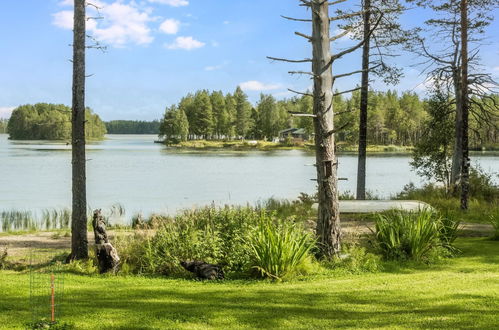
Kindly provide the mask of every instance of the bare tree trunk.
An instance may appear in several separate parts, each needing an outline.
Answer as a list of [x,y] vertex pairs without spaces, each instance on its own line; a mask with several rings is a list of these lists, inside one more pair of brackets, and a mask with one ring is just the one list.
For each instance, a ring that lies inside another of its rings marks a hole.
[[457,185],[459,181],[461,174],[461,169],[463,152],[462,149],[463,143],[462,139],[463,112],[462,106],[461,87],[461,76],[459,72],[460,68],[458,67],[452,67],[453,75],[453,80],[456,103],[455,131],[455,138],[453,150],[452,164],[451,177],[451,187],[453,191],[457,191]]
[[88,258],[88,254],[86,202],[86,188],[85,125],[85,43],[86,33],[85,0],[74,0],[74,24],[73,55],[73,76],[72,99],[72,222],[71,259],[84,259]]
[[462,122],[462,157],[461,190],[461,209],[468,210],[469,175],[469,164],[468,127],[469,108],[468,87],[468,12],[468,0],[461,0],[460,6],[461,16],[461,75],[461,102],[463,115]]
[[332,89],[333,83],[330,46],[330,34],[329,5],[327,1],[311,1],[312,25],[312,44],[313,48],[312,69],[314,79],[313,106],[315,134],[318,193],[318,219],[316,228],[321,256],[330,257],[340,252],[341,233],[337,185],[337,161],[335,153],[334,129],[333,95]]
[[371,0],[364,0],[363,11],[364,9],[363,22],[364,26],[363,34],[365,39],[363,44],[362,67],[361,90],[360,101],[360,110],[359,133],[358,160],[357,183],[357,193],[356,198],[359,200],[366,200],[366,159],[367,137],[367,122],[368,100],[369,76],[369,59],[370,37],[370,20]]

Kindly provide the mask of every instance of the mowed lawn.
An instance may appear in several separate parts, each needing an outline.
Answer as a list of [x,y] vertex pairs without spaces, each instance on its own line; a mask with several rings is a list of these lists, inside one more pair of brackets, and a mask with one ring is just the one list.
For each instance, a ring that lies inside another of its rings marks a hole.
[[[499,329],[499,243],[481,238],[458,239],[457,245],[464,252],[458,257],[433,266],[397,267],[377,274],[345,275],[334,274],[315,276],[289,282],[275,283],[264,281],[242,281],[204,282],[158,278],[110,276],[85,276],[65,274],[65,299],[62,312],[62,321],[73,324],[79,329],[141,329],[280,328],[301,329],[364,328],[466,328]],[[29,275],[7,271],[0,271],[0,329],[23,328],[30,319],[29,298]]]

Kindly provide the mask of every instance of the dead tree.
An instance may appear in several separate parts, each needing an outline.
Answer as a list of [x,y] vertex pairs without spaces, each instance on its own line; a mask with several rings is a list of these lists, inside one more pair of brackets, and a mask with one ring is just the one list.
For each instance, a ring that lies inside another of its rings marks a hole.
[[74,0],[73,58],[73,75],[72,98],[72,222],[71,226],[72,232],[70,259],[88,259],[87,223],[86,182],[85,130],[85,45],[86,31],[85,0]]
[[[469,172],[468,133],[468,118],[471,114],[480,124],[489,126],[496,130],[498,129],[494,122],[497,118],[498,106],[491,95],[497,92],[497,85],[491,74],[478,72],[480,68],[479,49],[485,29],[493,19],[490,14],[499,4],[499,0],[480,0],[463,2],[463,0],[407,0],[420,6],[427,7],[438,13],[438,17],[424,22],[429,26],[429,30],[416,29],[413,34],[415,38],[409,45],[409,50],[426,59],[418,64],[423,66],[429,81],[435,81],[437,86],[445,86],[455,107],[455,138],[453,152],[451,175],[451,186],[456,194],[461,184],[461,195],[466,188],[468,178],[462,176]],[[489,104],[478,102],[484,99],[493,101]],[[426,39],[434,39],[431,45]],[[421,36],[426,31],[427,38]]]
[[319,256],[328,258],[340,252],[341,246],[341,231],[339,214],[338,189],[338,179],[337,174],[338,162],[335,150],[335,133],[340,130],[334,127],[333,91],[334,80],[362,72],[362,70],[334,75],[332,70],[334,61],[349,53],[353,52],[363,45],[364,39],[354,46],[341,51],[335,54],[331,53],[331,42],[337,40],[340,36],[330,36],[330,22],[348,18],[354,15],[362,15],[362,11],[334,17],[329,17],[329,7],[347,1],[343,0],[330,2],[322,0],[299,0],[301,6],[307,7],[311,13],[312,19],[298,19],[283,16],[284,18],[297,21],[310,22],[312,26],[312,36],[298,32],[294,33],[308,40],[312,45],[312,59],[293,60],[273,57],[267,57],[272,60],[296,63],[311,63],[312,71],[291,71],[290,74],[305,74],[311,76],[313,80],[313,114],[302,114],[313,117],[314,123],[316,162],[318,190],[318,216],[316,228],[319,250]]
[[462,126],[461,130],[462,140],[462,154],[461,177],[461,210],[468,210],[469,176],[469,166],[470,162],[469,155],[468,132],[469,102],[469,91],[468,87],[469,83],[468,78],[468,0],[461,0],[460,4],[461,48],[461,94],[460,92],[462,111]]
[[92,224],[94,232],[96,255],[98,261],[99,269],[100,274],[112,271],[113,273],[117,272],[120,263],[120,259],[116,250],[109,241],[107,235],[105,222],[100,209],[94,211]]

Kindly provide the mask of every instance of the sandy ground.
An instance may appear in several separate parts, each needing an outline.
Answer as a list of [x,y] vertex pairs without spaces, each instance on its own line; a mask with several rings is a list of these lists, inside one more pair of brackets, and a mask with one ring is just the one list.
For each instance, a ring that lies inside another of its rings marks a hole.
[[[29,258],[30,252],[35,251],[38,253],[49,253],[54,254],[66,252],[70,251],[70,236],[64,236],[64,233],[58,232],[34,232],[36,233],[20,234],[4,236],[0,236],[0,255],[6,246],[9,256],[22,259]],[[342,222],[343,235],[345,239],[350,240],[371,232],[369,228],[374,228],[374,224],[371,222],[346,220]],[[476,237],[483,237],[490,236],[492,231],[492,226],[487,224],[478,224],[466,223],[461,225],[461,236]],[[88,240],[91,247],[94,241],[93,232],[88,232]],[[112,231],[108,231],[111,243],[116,233]]]

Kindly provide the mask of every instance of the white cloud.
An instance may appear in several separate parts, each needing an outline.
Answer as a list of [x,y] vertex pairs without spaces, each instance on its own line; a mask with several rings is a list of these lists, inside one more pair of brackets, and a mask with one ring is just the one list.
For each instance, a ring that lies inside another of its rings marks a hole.
[[281,88],[281,85],[277,84],[267,84],[257,81],[252,80],[252,81],[243,82],[239,84],[242,90],[251,91],[264,91],[273,90]]
[[227,21],[223,21],[223,24],[227,25],[231,23],[230,22],[226,20]]
[[16,107],[0,107],[0,118],[5,118],[5,119],[10,117],[12,112],[15,108]]
[[216,65],[212,66],[207,66],[203,69],[206,71],[214,71],[219,70],[224,66],[222,65]]
[[59,5],[62,6],[73,6],[74,4],[74,0],[61,0],[63,1],[59,2]]
[[73,27],[73,11],[69,11],[65,10],[66,11],[61,11],[56,13],[52,15],[53,19],[52,23],[56,26],[65,29],[72,29]]
[[169,5],[175,7],[185,6],[189,5],[189,1],[185,0],[148,0],[149,2],[154,3],[164,4]]
[[[87,21],[87,30],[98,40],[105,44],[109,44],[116,47],[122,47],[129,43],[138,44],[147,44],[153,41],[148,23],[155,20],[151,15],[148,9],[143,10],[139,9],[133,0],[128,5],[121,1],[116,1],[110,4],[107,4],[99,2],[100,14],[103,18],[97,21],[91,19]],[[73,11],[61,11],[53,15],[53,24],[61,28],[68,29],[73,29]],[[94,13],[90,10],[89,16],[94,16],[98,14]]]
[[499,71],[499,66],[497,66],[493,68],[493,71]]
[[206,44],[202,42],[194,39],[195,38],[188,36],[190,37],[177,37],[174,42],[174,43],[170,44],[166,44],[165,47],[169,49],[178,49],[191,50],[203,47]]
[[179,30],[180,25],[180,21],[173,19],[167,19],[159,26],[160,31],[166,34],[177,34]]
[[105,43],[109,43],[117,47],[121,47],[129,42],[137,44],[147,44],[153,41],[154,38],[151,35],[151,31],[147,24],[149,22],[154,20],[147,12],[141,11],[131,3],[128,5],[118,1],[103,7],[101,10],[105,23],[109,25],[104,28],[95,28],[93,32],[95,37],[99,40]]

